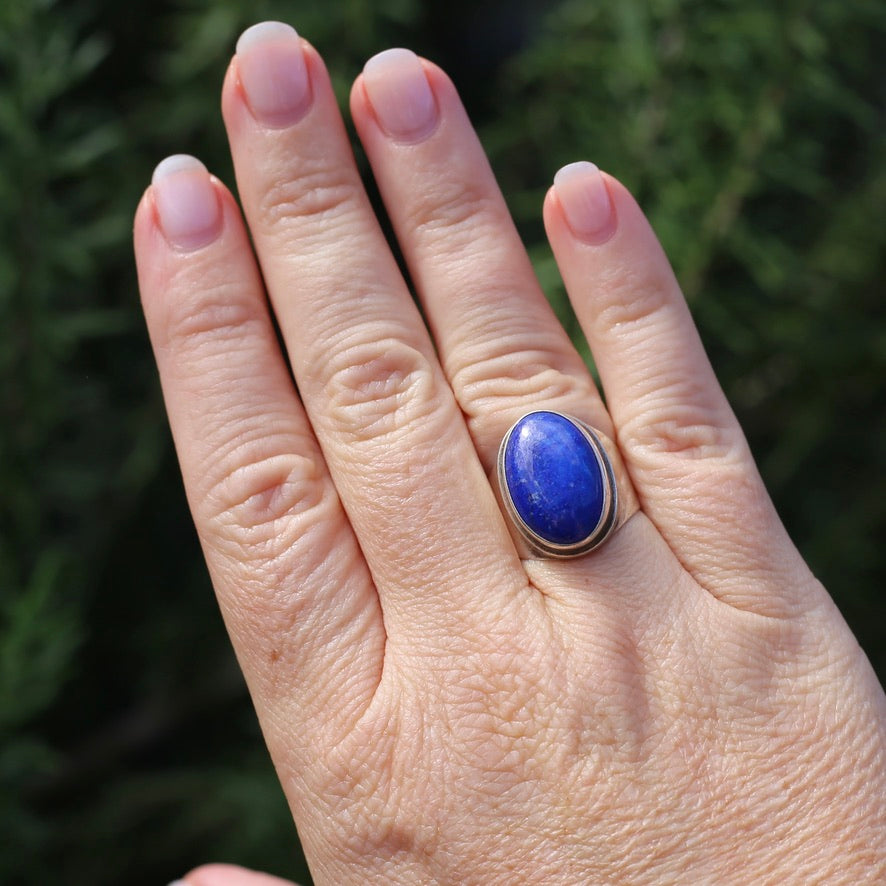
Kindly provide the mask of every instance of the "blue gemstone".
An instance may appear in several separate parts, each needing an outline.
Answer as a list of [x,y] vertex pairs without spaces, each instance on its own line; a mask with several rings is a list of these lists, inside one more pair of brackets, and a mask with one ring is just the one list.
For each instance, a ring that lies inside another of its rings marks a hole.
[[576,425],[564,416],[551,412],[539,411],[524,416],[514,427],[506,444],[503,459],[504,480],[517,513],[532,531],[549,542],[558,545],[576,544],[586,539],[598,525],[604,508],[604,477],[593,447]]

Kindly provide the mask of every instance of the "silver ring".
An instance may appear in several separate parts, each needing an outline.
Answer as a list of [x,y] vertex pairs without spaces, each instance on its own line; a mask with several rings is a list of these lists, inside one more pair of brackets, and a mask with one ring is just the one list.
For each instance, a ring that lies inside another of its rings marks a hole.
[[555,558],[569,558],[583,555],[602,545],[639,507],[631,486],[619,461],[615,464],[602,435],[577,418],[552,410],[539,410],[528,413],[515,422],[502,439],[497,460],[498,483],[504,508],[516,530],[534,554]]

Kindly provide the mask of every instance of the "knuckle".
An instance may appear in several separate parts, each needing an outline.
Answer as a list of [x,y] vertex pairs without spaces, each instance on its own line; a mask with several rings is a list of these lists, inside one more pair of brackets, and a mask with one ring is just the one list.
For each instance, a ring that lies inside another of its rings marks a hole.
[[496,450],[504,428],[530,408],[529,404],[581,415],[605,432],[609,433],[609,423],[587,370],[577,356],[573,359],[556,353],[555,347],[545,347],[543,335],[536,336],[535,343],[529,335],[516,339],[512,336],[502,335],[494,343],[486,342],[482,352],[461,354],[458,366],[452,367],[451,384],[469,424],[470,431],[481,452],[490,453]]
[[360,192],[360,186],[355,174],[350,168],[331,165],[318,159],[299,171],[297,176],[274,181],[265,189],[258,202],[258,215],[267,229],[276,229],[304,221],[332,220],[340,218],[354,205]]
[[[478,237],[478,220],[493,217],[499,221],[498,204],[493,200],[487,189],[479,185],[451,179],[444,177],[424,193],[422,199],[406,216],[417,237],[430,240],[437,249],[442,244],[454,249],[465,242],[475,243]],[[441,232],[445,232],[448,238],[442,241],[438,238]]]
[[205,495],[196,503],[195,515],[204,545],[212,551],[213,577],[219,580],[242,622],[257,637],[282,638],[304,629],[304,618],[314,618],[317,602],[312,592],[329,580],[329,552],[335,550],[341,576],[356,565],[336,494],[316,459],[306,454],[268,452],[233,455],[239,465],[213,478]]
[[669,270],[644,265],[638,268],[619,266],[602,277],[598,284],[595,299],[598,308],[594,322],[597,329],[605,333],[615,329],[621,330],[639,325],[643,326],[671,301],[672,292],[675,284]]
[[510,342],[474,361],[466,362],[454,372],[452,379],[454,388],[469,414],[484,414],[493,405],[504,407],[513,400],[514,404],[529,402],[555,402],[574,398],[576,394],[587,390],[589,382],[583,384],[575,373],[555,365],[559,362],[547,351],[527,345],[510,348]]
[[714,460],[725,465],[732,463],[743,467],[746,461],[744,447],[738,434],[704,407],[691,402],[691,396],[681,397],[670,393],[665,396],[669,403],[659,410],[646,408],[643,413],[622,423],[618,432],[619,444],[635,458],[639,455],[646,454],[656,459],[670,455],[680,460]]
[[356,442],[402,435],[428,417],[439,402],[439,380],[432,364],[419,349],[399,339],[387,337],[373,338],[358,333],[357,337],[329,362],[323,386],[327,405],[326,416],[337,432]]
[[162,312],[154,328],[158,347],[186,353],[200,352],[206,349],[215,351],[219,343],[236,348],[239,343],[250,339],[250,333],[260,330],[268,320],[264,308],[258,299],[248,298],[241,284],[217,278],[217,270],[204,276],[173,282],[173,289],[180,293],[164,301]]
[[208,519],[218,537],[234,544],[252,560],[273,558],[276,547],[292,545],[293,526],[298,525],[297,532],[303,532],[305,526],[317,522],[326,500],[323,478],[315,458],[290,452],[249,458],[234,450],[230,459],[238,464],[213,483],[204,504]]

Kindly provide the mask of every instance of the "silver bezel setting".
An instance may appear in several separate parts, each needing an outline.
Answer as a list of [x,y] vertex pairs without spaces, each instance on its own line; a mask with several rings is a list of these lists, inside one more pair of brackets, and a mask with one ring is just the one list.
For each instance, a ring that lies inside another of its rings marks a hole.
[[[618,504],[618,493],[614,470],[606,449],[595,431],[585,423],[571,416],[553,409],[543,409],[527,412],[511,426],[503,438],[498,451],[497,465],[498,482],[505,510],[517,530],[533,552],[547,557],[564,559],[583,555],[602,545],[612,533],[617,524]],[[598,523],[590,534],[578,542],[567,545],[556,544],[539,535],[527,525],[517,510],[509,490],[505,474],[504,461],[507,444],[516,426],[528,416],[536,413],[551,413],[564,418],[577,428],[591,446],[597,460],[603,479],[603,506]]]

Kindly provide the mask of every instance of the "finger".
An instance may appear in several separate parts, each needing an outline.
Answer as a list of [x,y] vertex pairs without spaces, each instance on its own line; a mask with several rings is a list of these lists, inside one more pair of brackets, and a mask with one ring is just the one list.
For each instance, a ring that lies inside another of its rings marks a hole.
[[226,864],[208,864],[190,871],[183,879],[170,884],[168,886],[298,886],[294,882],[267,874],[250,870],[239,866]]
[[[441,360],[486,470],[492,472],[501,438],[514,421],[534,409],[556,409],[579,417],[611,437],[610,421],[589,372],[542,293],[483,150],[452,83],[440,69],[403,49],[394,49],[370,59],[351,91],[353,117],[431,328]],[[599,603],[612,587],[621,587],[616,606],[631,605],[626,598],[643,597],[644,606],[649,604],[650,583],[625,569],[625,550],[649,549],[650,524],[637,520],[635,525],[619,530],[620,541],[630,542],[627,548],[612,541],[585,561],[537,561],[529,551],[525,569],[535,585],[543,590],[549,605],[556,600],[565,605],[563,622],[583,626],[600,614]],[[666,602],[660,594],[653,594],[658,612]],[[623,486],[623,505],[628,505],[631,488]],[[589,582],[595,589],[596,604],[590,604]]]
[[282,755],[292,732],[303,734],[306,721],[345,725],[365,707],[377,684],[385,636],[372,583],[295,392],[277,343],[244,227],[230,194],[193,158],[177,157],[160,164],[135,216],[135,244],[141,294],[189,501],[224,616],[273,750]]
[[684,565],[705,588],[733,605],[773,614],[784,612],[792,592],[786,588],[810,588],[810,576],[788,539],[765,490],[741,430],[716,379],[674,275],[648,222],[623,185],[583,162],[561,169],[544,205],[548,235],[573,304],[593,352],[624,457],[645,510]]
[[[345,507],[373,573],[382,602],[389,637],[417,639],[427,633],[427,625],[449,625],[482,608],[492,617],[504,611],[525,586],[525,576],[425,327],[385,241],[361,183],[328,76],[317,53],[285,25],[267,23],[245,32],[224,88],[223,107],[241,198],[299,389]],[[481,601],[474,590],[478,580],[491,589]],[[449,641],[466,633],[454,627],[441,633]]]
[[451,81],[440,69],[403,48],[385,51],[369,61],[351,92],[351,112],[436,342],[440,358],[487,471],[491,471],[502,436],[514,421],[532,409],[557,409],[578,416],[606,434],[612,434],[608,418],[589,373],[541,291],[487,159]]

